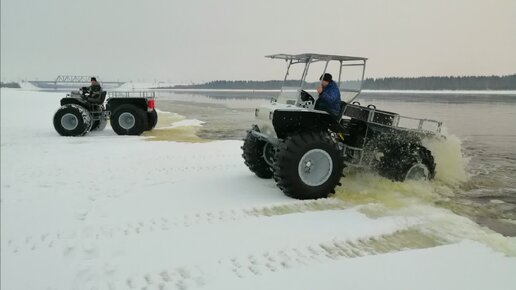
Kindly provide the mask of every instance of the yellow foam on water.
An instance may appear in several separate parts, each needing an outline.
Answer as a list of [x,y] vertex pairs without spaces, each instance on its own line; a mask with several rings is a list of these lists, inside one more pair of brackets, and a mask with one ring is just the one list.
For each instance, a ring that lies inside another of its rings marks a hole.
[[160,111],[158,115],[158,122],[156,126],[152,131],[148,131],[144,132],[143,136],[145,136],[147,141],[173,141],[180,142],[195,143],[210,142],[210,140],[203,139],[197,136],[199,128],[198,126],[185,126],[171,127],[177,122],[182,121],[186,119],[186,117],[175,113],[167,112],[162,112]]
[[151,137],[145,140],[149,141],[171,141],[193,143],[197,143],[210,142],[210,140],[203,139],[197,136],[196,133],[198,129],[191,126],[184,126],[180,127],[161,129],[155,129],[152,131],[144,133],[142,136]]
[[351,171],[347,173],[347,176],[341,179],[342,186],[336,188],[335,198],[337,198],[356,205],[373,203],[377,204],[381,204],[387,208],[400,208],[415,203],[422,202],[431,203],[440,197],[432,190],[431,185],[427,182],[395,182],[381,177],[376,174],[364,172]]

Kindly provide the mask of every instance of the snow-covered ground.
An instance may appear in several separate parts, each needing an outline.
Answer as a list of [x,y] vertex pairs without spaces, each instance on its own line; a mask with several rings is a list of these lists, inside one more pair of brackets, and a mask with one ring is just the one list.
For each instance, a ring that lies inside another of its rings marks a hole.
[[[344,180],[335,197],[313,201],[298,201],[285,197],[272,181],[257,178],[243,165],[239,141],[223,141],[196,143],[153,141],[152,134],[139,137],[116,136],[109,126],[104,131],[77,138],[60,137],[53,129],[52,117],[63,94],[1,89],[1,289],[316,289],[516,289],[516,239],[502,236],[436,205],[436,193],[453,192],[451,183],[443,178],[432,183],[394,183],[370,174],[351,174]],[[200,121],[161,118],[156,132],[203,125]]]

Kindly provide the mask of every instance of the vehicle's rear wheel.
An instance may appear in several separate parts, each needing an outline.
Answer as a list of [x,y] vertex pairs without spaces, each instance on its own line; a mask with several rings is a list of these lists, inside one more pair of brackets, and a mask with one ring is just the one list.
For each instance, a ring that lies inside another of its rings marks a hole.
[[243,146],[241,148],[243,151],[242,157],[244,158],[244,162],[248,167],[251,171],[261,178],[271,178],[273,175],[272,167],[268,164],[270,160],[266,160],[266,155],[263,153],[267,153],[269,150],[273,150],[272,145],[267,145],[268,143],[259,139],[252,135],[251,131],[259,131],[257,125],[253,125],[252,129],[248,131],[247,136],[245,137]]
[[434,178],[435,174],[435,164],[434,159],[430,151],[421,145],[415,145],[407,144],[405,145],[392,145],[383,153],[384,155],[381,159],[378,168],[379,174],[394,181],[417,180],[430,180]]
[[150,112],[147,112],[148,122],[148,126],[147,130],[151,130],[154,129],[157,123],[158,119],[158,115],[156,110],[155,109]]
[[327,197],[330,194],[335,192],[335,188],[339,183],[344,165],[341,153],[336,142],[326,133],[322,132],[305,132],[297,135],[289,136],[277,147],[275,156],[274,169],[274,177],[278,186],[287,196],[299,199],[314,199]]
[[91,119],[91,115],[86,109],[81,106],[73,104],[69,104],[61,107],[57,111],[54,116],[53,122],[55,130],[62,136],[81,136],[87,133],[91,127],[92,124]]
[[111,116],[110,121],[112,127],[115,132],[119,135],[141,135],[145,131],[148,126],[148,120],[145,111],[133,105],[129,104],[125,104],[118,107]]

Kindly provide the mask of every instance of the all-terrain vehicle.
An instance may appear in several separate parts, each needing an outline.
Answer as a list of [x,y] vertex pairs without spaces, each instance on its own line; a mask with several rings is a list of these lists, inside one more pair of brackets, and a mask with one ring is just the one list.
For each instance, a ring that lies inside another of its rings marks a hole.
[[155,93],[146,91],[138,92],[110,92],[102,91],[97,99],[90,97],[82,90],[80,91],[73,91],[60,101],[61,106],[54,115],[53,122],[55,130],[62,136],[82,136],[91,131],[100,131],[104,129],[109,119],[112,128],[119,135],[140,135],[145,131],[153,130],[157,123],[158,117],[155,107]]
[[[260,178],[274,178],[278,187],[288,196],[299,199],[313,199],[326,197],[333,192],[343,176],[343,170],[346,166],[363,167],[375,170],[381,175],[395,181],[403,181],[407,179],[432,179],[435,174],[435,165],[432,153],[422,142],[425,138],[439,138],[442,123],[434,120],[403,117],[396,113],[379,110],[373,105],[363,106],[354,100],[360,95],[365,72],[366,58],[347,56],[312,54],[289,55],[285,54],[268,55],[269,58],[285,60],[288,64],[283,87],[278,97],[272,99],[270,103],[255,109],[256,124],[249,130],[242,147],[245,164]],[[332,118],[327,112],[314,109],[319,95],[304,89],[310,86],[314,87],[318,84],[305,81],[310,77],[309,69],[315,66],[321,66],[312,79],[317,81],[321,75],[330,72],[338,76],[337,82],[341,95],[341,104],[340,113],[337,119]],[[297,65],[300,69],[301,77],[293,80],[289,80],[289,71]],[[352,72],[351,76],[345,72]]]

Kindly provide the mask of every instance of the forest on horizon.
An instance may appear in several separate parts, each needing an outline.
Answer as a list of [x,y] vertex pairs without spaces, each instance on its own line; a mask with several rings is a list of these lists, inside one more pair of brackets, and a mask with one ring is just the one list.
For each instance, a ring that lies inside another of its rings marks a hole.
[[[502,76],[443,76],[421,77],[401,77],[369,78],[365,79],[362,89],[377,90],[516,90],[516,74]],[[160,87],[160,89],[252,89],[256,90],[275,89],[281,89],[283,82],[282,80],[254,81],[252,80],[217,80],[199,84],[181,85],[166,87]],[[286,83],[287,86],[298,86],[299,80],[291,80]],[[357,82],[346,83],[352,87],[357,87]],[[317,82],[309,85],[317,86]]]

